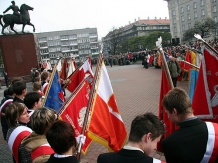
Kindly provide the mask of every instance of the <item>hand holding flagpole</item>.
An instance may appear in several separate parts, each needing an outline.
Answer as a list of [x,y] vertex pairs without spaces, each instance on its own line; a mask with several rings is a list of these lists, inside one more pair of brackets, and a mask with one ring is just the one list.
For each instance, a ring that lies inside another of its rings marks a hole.
[[172,89],[174,88],[172,81],[172,80],[168,66],[166,62],[166,60],[162,47],[162,43],[161,45],[162,41],[161,35],[158,39],[158,41],[156,41],[156,45],[159,50],[159,51],[161,54],[163,63],[163,67],[165,71],[171,90]]

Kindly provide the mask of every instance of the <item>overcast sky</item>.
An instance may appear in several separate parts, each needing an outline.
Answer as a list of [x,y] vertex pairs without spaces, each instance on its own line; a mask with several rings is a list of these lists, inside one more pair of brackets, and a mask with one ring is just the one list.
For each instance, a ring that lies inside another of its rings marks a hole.
[[[164,19],[165,17],[169,18],[168,11],[167,2],[163,0],[99,0],[15,0],[16,5],[20,6],[24,3],[34,8],[33,12],[29,10],[31,21],[35,26],[36,30],[36,33],[43,32],[75,29],[79,29],[88,27],[92,28],[97,27],[99,39],[104,36],[115,27],[116,28],[129,24],[129,20],[132,23],[136,19],[148,19],[146,18],[154,19],[155,17]],[[11,0],[0,0],[0,14],[3,14],[3,11],[11,4]],[[21,30],[21,25],[19,25],[14,28],[20,30]],[[32,28],[26,26],[25,29],[31,31],[32,31]],[[7,13],[12,13],[12,11],[8,11]]]

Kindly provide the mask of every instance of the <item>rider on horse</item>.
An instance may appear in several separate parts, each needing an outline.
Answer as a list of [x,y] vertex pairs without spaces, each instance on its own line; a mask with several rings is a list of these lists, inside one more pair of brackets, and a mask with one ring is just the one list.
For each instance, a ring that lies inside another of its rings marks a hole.
[[15,6],[15,1],[11,1],[12,5],[11,5],[3,12],[4,14],[11,9],[13,10],[13,15],[19,16],[21,24],[22,22],[22,15],[19,13],[20,11],[19,7],[16,5]]

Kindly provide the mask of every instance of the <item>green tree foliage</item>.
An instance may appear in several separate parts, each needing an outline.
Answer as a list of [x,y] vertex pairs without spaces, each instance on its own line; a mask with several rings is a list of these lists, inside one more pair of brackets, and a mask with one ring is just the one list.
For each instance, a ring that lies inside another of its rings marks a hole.
[[122,43],[122,52],[133,51],[131,52],[136,51],[142,50],[146,48],[147,49],[154,49],[156,47],[156,43],[157,39],[161,36],[163,41],[162,42],[163,46],[167,46],[168,41],[172,40],[171,39],[171,34],[168,32],[153,32],[146,36],[139,36],[133,37],[123,42]]
[[202,38],[210,37],[217,29],[218,27],[218,23],[216,23],[212,18],[208,18],[203,21],[197,21],[194,25],[194,27],[188,30],[186,30],[183,36],[183,40],[185,41],[189,40],[193,38],[195,33],[196,33],[200,34]]

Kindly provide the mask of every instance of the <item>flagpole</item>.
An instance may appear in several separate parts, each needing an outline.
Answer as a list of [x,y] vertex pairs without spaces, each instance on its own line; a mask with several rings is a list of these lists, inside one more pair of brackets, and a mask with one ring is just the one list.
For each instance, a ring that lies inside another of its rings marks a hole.
[[218,52],[210,45],[204,40],[202,38],[199,34],[195,34],[194,37],[200,40],[211,50],[215,53],[218,58]]
[[[84,119],[83,127],[82,128],[82,133],[80,134],[84,135],[85,131],[88,121],[90,110],[92,106],[94,97],[95,97],[96,91],[95,87],[97,82],[99,78],[99,70],[102,65],[103,56],[101,51],[99,54],[98,61],[96,68],[94,77],[91,90],[90,92],[90,96],[88,101],[87,108]],[[79,143],[77,155],[76,156],[78,161],[80,161],[81,151],[82,145],[81,140]]]
[[48,89],[47,87],[44,97],[45,95],[44,101],[43,99],[42,106],[44,107],[47,97],[49,91],[52,84],[51,84],[54,78],[55,73],[57,70],[56,71],[57,63],[60,63],[58,62],[62,59],[61,57],[55,65],[53,69],[52,73],[50,77],[50,79],[48,85]]
[[168,80],[170,87],[172,90],[174,87],[172,81],[172,80],[168,66],[166,60],[162,47],[161,42],[162,42],[162,38],[161,37],[157,40],[159,41],[156,41],[156,46],[157,46],[159,51],[161,54],[163,62],[163,66]]

